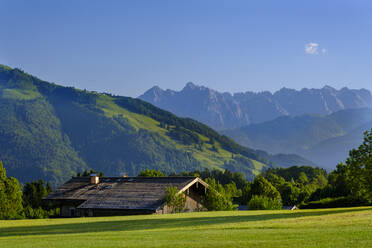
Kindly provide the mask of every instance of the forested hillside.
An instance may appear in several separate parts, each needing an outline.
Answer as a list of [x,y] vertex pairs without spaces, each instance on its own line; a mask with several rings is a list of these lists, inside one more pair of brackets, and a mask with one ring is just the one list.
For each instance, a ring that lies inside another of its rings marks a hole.
[[239,145],[229,138],[220,135],[209,127],[191,119],[177,117],[150,104],[137,99],[85,91],[69,87],[64,87],[43,81],[18,69],[0,66],[0,158],[9,174],[24,182],[42,178],[57,185],[78,172],[87,169],[101,171],[107,175],[118,175],[122,171],[134,176],[147,167],[170,173],[175,173],[205,168],[228,169],[232,171],[244,172],[247,178],[251,179],[263,170],[274,166],[267,153],[253,150]]

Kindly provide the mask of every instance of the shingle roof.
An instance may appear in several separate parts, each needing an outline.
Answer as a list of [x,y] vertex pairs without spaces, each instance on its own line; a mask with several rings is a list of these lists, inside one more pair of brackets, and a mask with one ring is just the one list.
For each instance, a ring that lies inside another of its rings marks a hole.
[[197,177],[129,177],[125,178],[119,177],[106,177],[100,178],[99,184],[90,184],[90,177],[74,177],[51,193],[44,199],[51,200],[85,200],[78,208],[111,209],[146,209],[155,210],[164,203],[164,199],[166,192],[166,188],[172,185],[176,187],[180,190],[185,190],[185,186],[190,186],[197,181],[206,184]]

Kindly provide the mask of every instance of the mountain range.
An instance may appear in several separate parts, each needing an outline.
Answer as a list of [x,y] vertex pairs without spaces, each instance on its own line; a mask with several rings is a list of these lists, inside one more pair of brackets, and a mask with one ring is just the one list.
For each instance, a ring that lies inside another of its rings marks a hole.
[[221,93],[212,89],[202,86],[198,86],[192,83],[188,83],[181,91],[165,90],[155,86],[144,93],[139,98],[161,108],[180,116],[193,118],[218,130],[237,128],[248,125],[269,121],[281,116],[299,116],[305,114],[316,114],[327,115],[341,110],[359,108],[372,107],[372,95],[368,90],[364,89],[359,90],[344,88],[337,90],[329,86],[326,86],[320,89],[309,89],[305,88],[299,91],[293,89],[283,88],[273,93],[266,91],[257,93],[253,92],[237,93],[233,94],[227,93]]
[[309,89],[305,88],[299,91],[292,89],[284,88],[273,93],[267,92],[249,92],[232,94],[228,93],[221,93],[203,86],[198,86],[188,82],[181,91],[163,90],[156,86],[145,92],[139,98],[181,116],[194,118],[217,129],[223,134],[232,138],[242,145],[266,151],[270,153],[295,154],[308,158],[316,164],[329,169],[334,169],[338,162],[342,162],[348,155],[349,150],[358,146],[362,141],[364,131],[372,128],[372,97],[370,91],[363,89],[358,90],[345,88],[337,90],[329,86],[318,89]]
[[310,164],[312,162],[295,155],[273,155],[241,146],[231,139],[218,133],[204,124],[188,118],[181,118],[139,99],[87,91],[58,85],[41,80],[20,70],[0,65],[0,158],[3,162],[8,174],[24,182],[41,179],[50,181],[55,187],[77,173],[87,169],[91,169],[102,172],[106,175],[117,175],[121,172],[125,172],[132,176],[147,168],[160,170],[169,173],[175,173],[199,169],[226,169],[245,173],[247,179],[251,180],[263,170],[281,165]]

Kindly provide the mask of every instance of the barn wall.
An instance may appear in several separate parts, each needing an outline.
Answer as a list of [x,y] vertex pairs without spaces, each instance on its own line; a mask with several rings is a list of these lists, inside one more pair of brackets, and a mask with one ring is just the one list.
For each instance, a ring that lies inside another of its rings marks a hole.
[[120,216],[133,215],[137,215],[152,214],[156,211],[149,210],[145,210],[137,209],[139,210],[133,209],[134,210],[127,209],[129,210],[111,209],[88,209],[92,211],[92,216],[98,217],[99,216]]
[[[186,196],[186,201],[184,210],[181,212],[190,212],[201,211],[205,209],[203,205],[199,202],[187,195]],[[156,212],[158,214],[165,214],[172,213],[172,209],[167,205],[164,205],[164,207]]]
[[189,212],[200,211],[202,208],[203,207],[201,203],[193,198],[189,196],[186,196],[185,211],[185,212]]
[[[61,217],[89,217],[110,216],[118,216],[133,215],[148,214],[152,214],[156,211],[150,210],[134,210],[106,209],[80,209],[76,208],[77,204],[69,203],[63,203],[61,207],[61,211],[60,213]],[[71,215],[71,210],[73,210],[74,214],[75,215]]]
[[62,205],[60,212],[61,217],[70,217],[70,209],[69,211],[70,206],[66,205]]
[[[81,216],[80,212],[76,207],[80,205],[80,204],[84,202],[80,200],[74,201],[76,200],[64,200],[60,202],[61,213],[60,211],[61,218],[62,217],[77,217]],[[73,216],[72,214],[73,211]]]
[[63,206],[62,204],[61,211],[61,217],[76,217],[80,216],[80,215],[77,209],[76,210],[76,206],[72,204],[64,204]]

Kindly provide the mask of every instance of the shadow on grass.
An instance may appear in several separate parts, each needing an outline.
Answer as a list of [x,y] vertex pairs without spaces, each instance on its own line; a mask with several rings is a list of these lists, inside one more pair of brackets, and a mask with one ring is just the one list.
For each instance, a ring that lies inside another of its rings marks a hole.
[[187,217],[187,216],[180,218],[166,218],[123,220],[104,221],[84,223],[58,224],[54,225],[31,226],[17,227],[10,227],[0,228],[0,237],[18,236],[37,235],[75,234],[91,232],[127,231],[145,230],[182,227],[198,226],[220,224],[230,224],[253,221],[259,221],[281,219],[305,217],[344,213],[367,210],[371,210],[371,208],[365,208],[357,209],[353,208],[351,209],[329,210],[325,211],[307,212],[294,212],[288,211],[288,213],[277,213],[250,215],[241,215],[231,216],[231,215],[211,217]]

